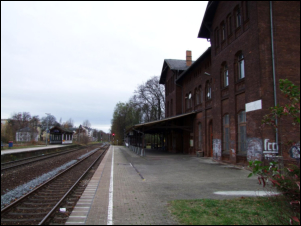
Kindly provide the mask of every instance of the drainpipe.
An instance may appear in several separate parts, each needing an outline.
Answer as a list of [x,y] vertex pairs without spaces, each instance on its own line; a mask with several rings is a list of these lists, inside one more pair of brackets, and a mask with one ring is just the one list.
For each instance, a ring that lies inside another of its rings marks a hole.
[[[273,77],[274,95],[274,106],[277,106],[276,86],[275,69],[274,49],[273,36],[273,25],[272,8],[272,1],[270,1],[270,12],[271,34],[271,44],[272,62],[272,67]],[[275,141],[279,150],[278,141],[278,121],[276,116],[275,122],[276,128]],[[282,155],[282,151],[280,147],[281,153],[281,157]]]

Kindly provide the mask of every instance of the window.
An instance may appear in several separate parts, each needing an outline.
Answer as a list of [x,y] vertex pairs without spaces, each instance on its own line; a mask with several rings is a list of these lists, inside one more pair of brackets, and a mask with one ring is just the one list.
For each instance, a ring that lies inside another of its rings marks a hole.
[[199,90],[197,87],[195,90],[195,105],[199,105],[200,103],[200,99]]
[[244,21],[248,20],[249,18],[249,1],[242,1],[242,2],[244,6]]
[[221,27],[221,28],[222,41],[224,41],[226,38],[225,23],[223,22],[222,22]]
[[206,100],[210,100],[211,98],[211,83],[208,81],[207,80],[206,87]]
[[191,91],[188,96],[188,105],[190,109],[192,106],[192,96]]
[[173,100],[171,99],[170,112],[170,116],[173,116]]
[[223,81],[223,87],[225,87],[229,86],[229,80],[228,67],[226,63],[224,63],[224,65],[222,67]]
[[238,115],[238,151],[239,153],[244,152],[246,152],[246,115],[245,111],[240,111]]
[[232,18],[230,13],[227,17],[227,25],[228,31],[227,29],[228,36],[232,34]]
[[244,57],[242,53],[239,53],[238,58],[238,79],[241,79],[245,77],[244,64]]
[[166,117],[169,117],[169,102],[167,102],[167,104],[166,111],[167,109],[166,113]]
[[202,149],[202,127],[200,122],[198,125],[198,148],[201,149]]
[[200,105],[203,101],[203,94],[201,86],[199,88],[200,101]]
[[229,118],[229,114],[226,114],[223,118],[223,150],[225,151],[229,151],[230,149],[230,139]]
[[217,27],[215,30],[215,47],[218,47],[219,45],[219,30]]
[[241,25],[241,13],[240,8],[238,5],[235,12],[236,14],[236,28],[240,27]]

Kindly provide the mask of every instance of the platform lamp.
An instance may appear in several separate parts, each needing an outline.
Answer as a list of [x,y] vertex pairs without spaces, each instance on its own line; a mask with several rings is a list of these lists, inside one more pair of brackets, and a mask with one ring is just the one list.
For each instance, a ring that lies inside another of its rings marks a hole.
[[47,145],[47,136],[48,130],[49,116],[52,114],[48,113],[44,113],[47,115],[47,125],[45,139],[46,137],[46,147]]

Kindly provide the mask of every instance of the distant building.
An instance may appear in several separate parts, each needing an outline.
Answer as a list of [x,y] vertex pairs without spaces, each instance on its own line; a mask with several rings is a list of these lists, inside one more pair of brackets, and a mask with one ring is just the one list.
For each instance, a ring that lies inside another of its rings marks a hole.
[[23,142],[38,141],[39,137],[39,134],[37,130],[36,130],[28,127],[20,129],[16,133],[16,141],[19,142]]

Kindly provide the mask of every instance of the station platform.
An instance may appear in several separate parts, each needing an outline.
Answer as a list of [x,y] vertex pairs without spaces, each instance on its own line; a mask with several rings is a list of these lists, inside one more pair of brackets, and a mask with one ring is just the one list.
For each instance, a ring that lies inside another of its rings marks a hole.
[[12,149],[1,150],[1,155],[12,154],[26,152],[36,151],[38,150],[51,149],[55,148],[66,147],[66,145],[42,145],[40,146],[28,148]]
[[223,164],[212,161],[212,158],[198,157],[180,154],[172,154],[161,152],[157,150],[147,150],[144,157],[139,156],[125,147],[119,146],[110,146],[109,150],[90,181],[87,187],[68,219],[65,225],[128,225],[132,224],[141,225],[173,225],[178,223],[173,217],[168,210],[168,202],[172,200],[187,199],[224,199],[245,196],[253,196],[262,194],[262,186],[258,185],[257,178],[255,177],[248,178],[250,171],[227,164]]

